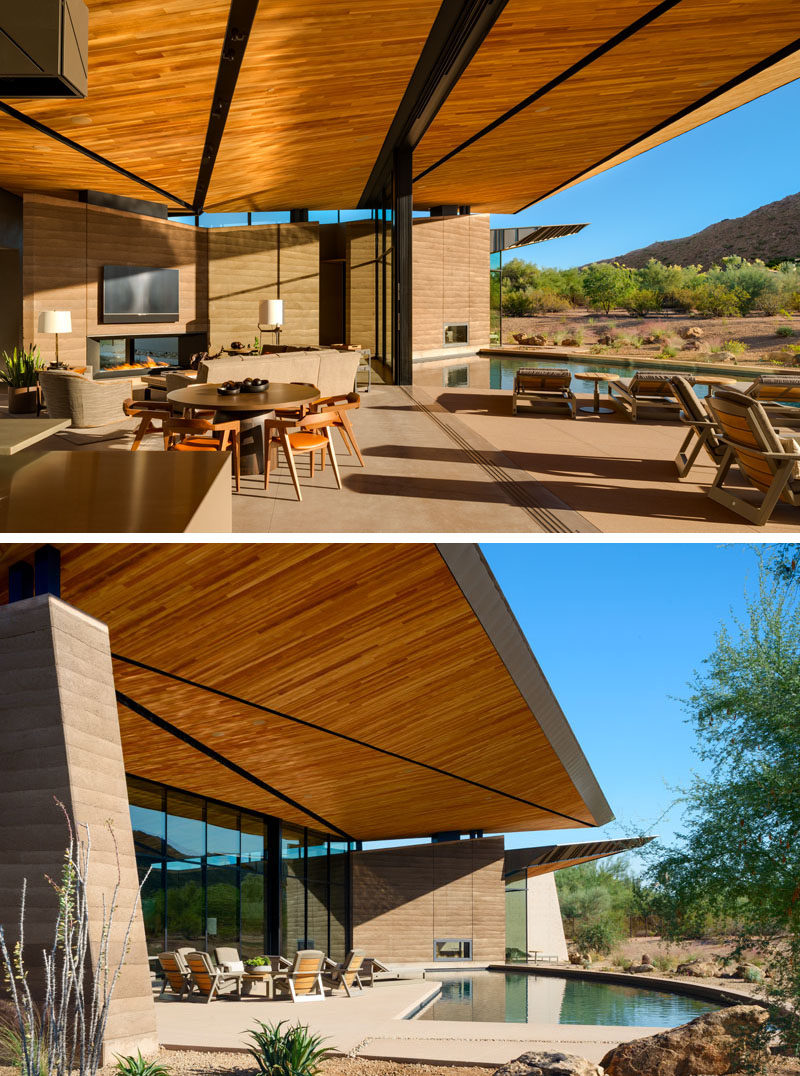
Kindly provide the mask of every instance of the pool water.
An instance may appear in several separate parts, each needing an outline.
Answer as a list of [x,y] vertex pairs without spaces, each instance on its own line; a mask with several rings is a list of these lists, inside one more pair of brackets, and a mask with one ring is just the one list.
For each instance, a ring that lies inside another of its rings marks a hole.
[[675,1027],[708,1012],[715,1011],[719,1006],[694,998],[652,990],[587,980],[535,975],[526,973],[482,972],[455,974],[443,972],[441,993],[419,1015],[417,1019],[480,1022],[603,1025],[638,1027]]
[[[513,390],[514,375],[520,367],[547,368],[566,368],[574,374],[589,372],[614,373],[625,379],[631,378],[638,367],[633,365],[610,361],[591,361],[540,357],[530,358],[517,357],[505,359],[483,356],[454,362],[443,367],[437,363],[435,368],[425,370],[426,363],[416,364],[414,371],[414,381],[423,384],[435,384],[447,388],[483,388]],[[719,372],[710,370],[707,364],[669,366],[670,372],[700,375]],[[750,383],[754,376],[726,370],[724,376]],[[573,384],[574,391],[590,393],[594,390],[590,382],[577,382]],[[698,396],[705,397],[709,391],[706,386],[697,385],[693,389]],[[601,392],[605,395],[605,386],[601,386]],[[657,367],[641,367],[655,370]]]

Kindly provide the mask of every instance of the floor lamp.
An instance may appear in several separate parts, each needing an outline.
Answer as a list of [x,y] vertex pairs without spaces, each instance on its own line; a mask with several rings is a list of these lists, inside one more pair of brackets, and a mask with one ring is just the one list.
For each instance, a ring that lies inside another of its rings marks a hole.
[[38,321],[38,332],[45,334],[55,334],[55,364],[59,366],[58,333],[68,333],[72,331],[70,311],[47,310],[40,313]]
[[274,331],[276,346],[279,345],[280,334],[283,323],[283,300],[279,299],[268,299],[259,303],[259,321],[258,326],[260,335],[262,327],[268,331]]

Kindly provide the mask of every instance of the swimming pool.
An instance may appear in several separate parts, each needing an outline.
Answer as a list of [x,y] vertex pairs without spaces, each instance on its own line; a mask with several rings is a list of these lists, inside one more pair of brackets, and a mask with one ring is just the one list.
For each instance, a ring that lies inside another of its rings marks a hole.
[[417,1019],[478,1022],[602,1025],[638,1027],[674,1027],[720,1007],[714,1004],[687,996],[590,980],[508,972],[481,971],[468,974],[442,973],[442,992],[418,1014]]
[[[420,384],[448,388],[482,388],[512,390],[515,372],[521,367],[548,368],[565,368],[576,374],[588,371],[614,373],[625,379],[632,377],[637,368],[636,364],[627,364],[611,361],[594,361],[579,359],[549,358],[540,356],[507,358],[480,356],[455,358],[452,363],[417,363],[414,367],[414,382]],[[709,370],[709,364],[687,364],[665,367],[674,373],[701,374],[720,374],[718,370]],[[749,383],[753,380],[753,375],[726,369],[723,375]],[[592,392],[592,384],[578,382],[572,386],[577,391]],[[708,387],[697,385],[695,389],[696,394],[702,397],[708,394]],[[642,369],[659,369],[653,366],[643,366]]]

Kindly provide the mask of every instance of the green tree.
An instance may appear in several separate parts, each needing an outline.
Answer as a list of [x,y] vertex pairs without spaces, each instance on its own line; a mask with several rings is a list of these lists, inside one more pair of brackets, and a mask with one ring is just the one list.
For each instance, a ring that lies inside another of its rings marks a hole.
[[585,269],[582,279],[584,293],[590,306],[602,310],[607,316],[613,308],[623,305],[627,296],[632,289],[631,271],[615,263],[600,262],[592,265]]
[[697,738],[697,753],[707,766],[707,776],[694,776],[685,794],[685,829],[651,868],[650,880],[659,886],[659,908],[672,937],[691,937],[710,920],[732,924],[740,949],[756,947],[766,955],[771,973],[767,988],[773,1004],[772,1016],[786,1046],[800,1053],[800,748],[800,591],[783,583],[762,567],[755,596],[748,601],[745,617],[721,628],[703,672],[695,677],[686,707]]

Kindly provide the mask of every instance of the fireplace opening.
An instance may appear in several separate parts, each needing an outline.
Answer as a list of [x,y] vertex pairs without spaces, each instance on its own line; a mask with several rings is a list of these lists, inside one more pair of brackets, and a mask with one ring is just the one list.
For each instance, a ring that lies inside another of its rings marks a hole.
[[154,336],[152,337],[114,337],[99,339],[96,351],[95,376],[100,378],[136,374],[178,366],[178,336]]

